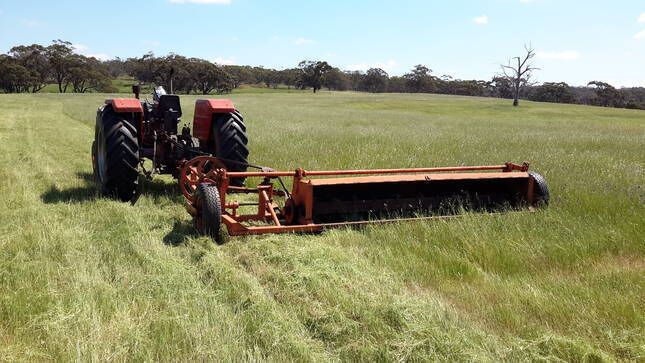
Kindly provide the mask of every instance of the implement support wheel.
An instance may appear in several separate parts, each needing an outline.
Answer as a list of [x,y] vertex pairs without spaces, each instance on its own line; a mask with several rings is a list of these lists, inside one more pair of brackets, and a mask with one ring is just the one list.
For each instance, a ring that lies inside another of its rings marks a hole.
[[194,226],[199,234],[211,237],[216,244],[221,244],[223,242],[220,235],[221,223],[221,205],[219,192],[216,186],[203,183],[197,187],[193,199],[196,213],[193,219]]
[[534,183],[534,206],[538,207],[547,206],[549,203],[550,195],[547,183],[545,178],[541,174],[534,172],[530,171],[529,174],[532,179],[533,179]]

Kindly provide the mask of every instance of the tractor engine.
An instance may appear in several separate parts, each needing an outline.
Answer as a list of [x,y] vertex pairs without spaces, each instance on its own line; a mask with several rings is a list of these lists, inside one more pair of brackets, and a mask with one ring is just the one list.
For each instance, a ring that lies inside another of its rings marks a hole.
[[178,133],[178,126],[181,121],[182,113],[179,96],[166,93],[163,87],[159,86],[152,93],[153,101],[142,101],[143,114],[140,156],[153,160],[155,172],[173,174],[176,178],[179,164],[201,154],[199,150],[199,140],[191,136],[190,129],[186,126],[182,127],[181,134]]

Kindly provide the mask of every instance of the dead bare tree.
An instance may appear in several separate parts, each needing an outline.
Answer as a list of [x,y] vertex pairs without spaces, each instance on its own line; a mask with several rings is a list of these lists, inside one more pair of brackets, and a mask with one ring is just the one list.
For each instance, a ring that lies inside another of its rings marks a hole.
[[514,57],[509,60],[507,65],[501,64],[504,79],[505,78],[512,84],[513,98],[514,96],[513,106],[519,106],[519,100],[520,92],[524,86],[529,85],[533,70],[539,70],[539,68],[533,66],[531,62],[535,55],[535,52],[533,48],[525,45],[526,54],[522,57]]

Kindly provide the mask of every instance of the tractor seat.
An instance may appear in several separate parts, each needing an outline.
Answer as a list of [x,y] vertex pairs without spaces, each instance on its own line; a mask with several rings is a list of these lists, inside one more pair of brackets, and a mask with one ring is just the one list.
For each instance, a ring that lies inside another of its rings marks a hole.
[[178,112],[178,117],[181,117],[182,113],[181,109],[180,100],[178,95],[172,95],[164,94],[159,97],[159,109],[163,112],[171,109]]

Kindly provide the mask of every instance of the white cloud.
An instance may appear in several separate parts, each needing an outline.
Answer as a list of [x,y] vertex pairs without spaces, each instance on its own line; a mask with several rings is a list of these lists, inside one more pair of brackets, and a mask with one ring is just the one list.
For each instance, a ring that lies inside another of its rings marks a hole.
[[231,0],[170,0],[171,3],[182,4],[190,3],[193,4],[214,4],[227,5],[231,3]]
[[236,65],[237,63],[235,59],[236,58],[231,57],[227,58],[223,57],[217,57],[211,60],[213,62],[220,65]]
[[473,22],[477,24],[482,25],[488,24],[489,20],[488,16],[484,15],[482,15],[474,18],[473,17]]
[[534,2],[534,0],[520,0],[521,3],[529,3]]
[[298,46],[303,45],[312,44],[315,42],[311,39],[310,39],[302,37],[299,37],[295,39],[293,43]]
[[87,46],[83,44],[77,43],[75,43],[71,46],[75,53],[83,55],[87,57],[93,57],[99,60],[103,61],[108,60],[113,58],[109,55],[102,53],[93,53],[89,52],[90,48]]
[[86,45],[78,43],[71,44],[74,51],[80,54],[82,54],[89,49]]
[[580,53],[576,51],[568,51],[554,52],[538,51],[536,54],[538,58],[548,60],[561,60],[568,61],[575,60],[580,58]]
[[[645,13],[641,13],[640,16],[639,16],[637,21],[640,23],[645,23]],[[0,13],[1,15],[1,10]]]
[[98,53],[96,54],[86,54],[87,57],[93,57],[97,59],[102,61],[106,61],[112,59],[112,57],[106,54],[102,53]]
[[634,35],[633,38],[637,40],[645,39],[645,29],[642,30]]
[[394,60],[389,60],[384,63],[380,62],[368,64],[368,63],[351,64],[344,67],[346,69],[352,71],[365,71],[371,68],[380,68],[388,72],[395,70],[398,66],[398,62]]

